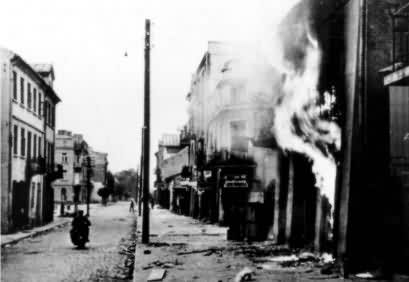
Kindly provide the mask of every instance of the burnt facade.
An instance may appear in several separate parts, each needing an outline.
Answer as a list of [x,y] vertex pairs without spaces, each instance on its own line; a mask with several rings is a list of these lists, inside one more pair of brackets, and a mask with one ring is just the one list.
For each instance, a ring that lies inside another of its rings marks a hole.
[[[407,270],[407,241],[402,239],[407,232],[403,222],[407,215],[404,208],[407,198],[401,185],[396,183],[391,165],[393,161],[393,147],[390,132],[397,123],[402,124],[407,117],[404,110],[396,108],[397,95],[402,95],[402,102],[405,106],[404,94],[388,94],[388,89],[384,85],[384,79],[381,70],[392,64],[393,47],[394,43],[392,32],[393,22],[390,11],[408,1],[311,1],[302,2],[292,10],[283,23],[284,27],[301,25],[308,26],[318,41],[322,52],[322,59],[319,88],[321,92],[332,88],[337,98],[336,106],[338,113],[337,121],[342,129],[342,150],[335,154],[338,166],[335,201],[334,226],[335,251],[346,270],[355,271],[380,268],[397,271]],[[291,40],[290,32],[286,40]]]

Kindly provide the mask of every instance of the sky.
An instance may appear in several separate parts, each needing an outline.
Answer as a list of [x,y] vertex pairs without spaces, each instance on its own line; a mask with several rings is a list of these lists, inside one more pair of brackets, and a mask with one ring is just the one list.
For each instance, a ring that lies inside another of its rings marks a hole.
[[144,30],[146,17],[152,20],[151,89],[151,169],[155,166],[153,155],[160,137],[164,133],[174,133],[187,122],[187,103],[185,97],[189,91],[191,78],[207,48],[207,42],[213,40],[267,42],[276,25],[297,0],[255,0],[251,1],[229,0],[196,1],[192,0],[58,0],[39,0],[33,1],[11,0],[0,0],[0,46],[7,48],[18,54],[29,63],[53,63],[56,77],[54,88],[62,101],[57,107],[57,129],[64,129],[83,134],[89,145],[95,150],[108,153],[109,169],[114,172],[139,166],[139,157],[141,149],[140,136],[143,120]]

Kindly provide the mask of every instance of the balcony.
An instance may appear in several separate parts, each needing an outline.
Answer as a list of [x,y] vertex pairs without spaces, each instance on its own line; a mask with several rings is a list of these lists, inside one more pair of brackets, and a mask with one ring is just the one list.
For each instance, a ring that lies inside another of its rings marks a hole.
[[404,6],[391,9],[390,13],[392,21],[392,63],[391,67],[381,70],[381,72],[388,72],[384,79],[384,85],[409,85],[409,4],[402,5]]

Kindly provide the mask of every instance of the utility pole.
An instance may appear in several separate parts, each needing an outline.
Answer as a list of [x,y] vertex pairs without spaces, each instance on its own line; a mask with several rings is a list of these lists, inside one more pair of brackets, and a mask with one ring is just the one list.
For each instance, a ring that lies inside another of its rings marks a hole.
[[138,216],[141,216],[142,212],[142,195],[144,190],[143,189],[143,167],[144,163],[143,159],[144,149],[144,128],[143,126],[141,133],[141,147],[140,166],[140,171],[139,184],[138,203]]
[[142,243],[149,244],[149,202],[150,198],[149,187],[149,177],[150,169],[149,165],[150,157],[150,102],[150,20],[146,18],[145,25],[145,46],[144,50],[145,60],[145,69],[144,92],[144,132],[143,136],[144,141],[143,143],[144,147],[143,154],[143,212],[142,235]]

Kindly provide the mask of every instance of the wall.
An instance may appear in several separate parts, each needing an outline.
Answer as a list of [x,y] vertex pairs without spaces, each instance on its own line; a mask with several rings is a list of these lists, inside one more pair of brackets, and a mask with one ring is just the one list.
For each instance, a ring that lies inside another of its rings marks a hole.
[[404,86],[389,86],[390,124],[390,160],[392,179],[393,184],[391,193],[395,193],[395,208],[390,218],[391,232],[395,231],[396,233],[393,238],[397,247],[397,254],[400,258],[397,263],[401,270],[407,269],[407,264],[401,262],[409,262],[409,85]]
[[166,179],[167,178],[175,175],[180,174],[183,167],[188,165],[188,159],[189,147],[185,147],[185,148],[181,150],[176,154],[164,160],[160,166],[160,167],[162,174],[162,179]]
[[0,153],[1,163],[0,177],[1,201],[1,234],[8,233],[11,229],[11,197],[10,188],[11,183],[9,173],[11,168],[10,165],[10,148],[9,144],[10,130],[10,110],[11,112],[10,103],[10,73],[11,73],[10,58],[11,54],[0,47],[0,97],[1,101],[0,106],[0,123],[1,131],[0,146],[1,155]]

